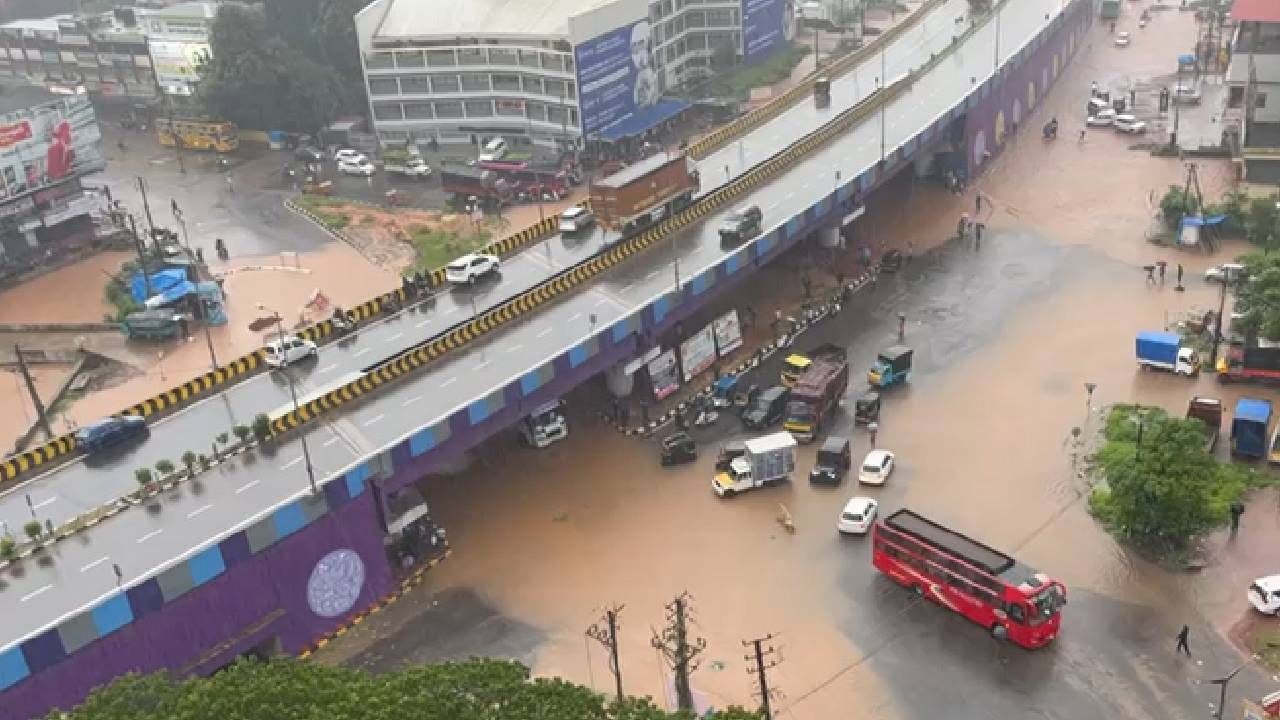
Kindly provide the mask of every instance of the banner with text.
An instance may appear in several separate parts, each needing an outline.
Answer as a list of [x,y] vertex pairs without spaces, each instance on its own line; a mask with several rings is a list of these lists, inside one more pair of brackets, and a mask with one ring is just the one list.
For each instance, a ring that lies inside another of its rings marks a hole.
[[709,324],[681,344],[681,360],[684,378],[687,382],[710,367],[716,359],[716,353],[713,324]]
[[0,198],[15,198],[86,173],[102,169],[105,164],[99,146],[100,134],[93,108],[88,97],[79,95],[0,115]]
[[795,35],[796,21],[794,0],[741,0],[742,26],[742,55],[745,62],[752,62],[768,55],[790,43]]
[[654,105],[660,98],[660,90],[652,53],[650,23],[642,19],[577,44],[574,52],[580,111],[583,133],[589,136],[608,126],[629,118],[637,109]]
[[655,399],[662,400],[676,391],[679,386],[679,377],[674,349],[664,352],[648,363],[647,368]]
[[743,340],[737,311],[734,309],[717,318],[714,322],[714,328],[715,340],[718,354],[723,357],[731,353],[743,345]]

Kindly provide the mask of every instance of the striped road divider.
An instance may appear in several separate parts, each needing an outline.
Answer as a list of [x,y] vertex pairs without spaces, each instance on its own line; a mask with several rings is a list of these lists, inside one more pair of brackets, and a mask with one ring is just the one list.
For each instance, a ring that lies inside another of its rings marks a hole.
[[292,431],[320,416],[356,399],[494,331],[518,318],[525,316],[572,290],[583,285],[668,236],[680,230],[779,174],[861,120],[875,112],[880,106],[907,91],[914,81],[914,75],[908,75],[838,116],[818,131],[795,143],[731,183],[705,196],[686,209],[599,254],[439,335],[386,361],[355,380],[274,418],[271,425],[275,434]]

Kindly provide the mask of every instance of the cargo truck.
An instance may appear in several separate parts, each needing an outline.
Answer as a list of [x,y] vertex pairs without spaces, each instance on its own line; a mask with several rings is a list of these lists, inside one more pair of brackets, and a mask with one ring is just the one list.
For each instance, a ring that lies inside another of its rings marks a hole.
[[817,346],[803,353],[795,353],[785,358],[780,373],[781,384],[793,388],[798,381],[807,371],[814,361],[822,359],[845,359],[847,355],[845,349],[829,343]]
[[1241,457],[1254,459],[1264,457],[1268,450],[1268,441],[1267,432],[1271,417],[1272,405],[1268,400],[1241,398],[1236,405],[1232,425],[1232,454]]
[[1177,333],[1160,331],[1144,331],[1137,334],[1135,344],[1137,361],[1140,367],[1164,370],[1189,377],[1198,374],[1200,365],[1198,354],[1194,348],[1184,346],[1181,337]]
[[511,194],[509,185],[492,172],[461,165],[454,165],[440,171],[441,185],[448,201],[458,209],[464,209],[474,196],[485,207],[492,207],[509,201]]
[[713,491],[720,497],[728,498],[755,488],[779,483],[789,480],[795,464],[796,441],[789,433],[781,432],[745,441],[743,454],[731,460],[727,469],[716,474],[712,484]]
[[1205,448],[1207,452],[1212,453],[1215,447],[1220,431],[1220,426],[1223,413],[1223,406],[1221,400],[1214,398],[1197,396],[1190,400],[1186,414],[1186,419],[1197,419],[1204,423],[1206,440]]
[[607,228],[627,232],[656,221],[687,206],[700,188],[700,181],[693,160],[682,154],[674,155],[660,153],[623,169],[592,184],[590,191],[590,205],[600,223]]
[[1280,381],[1280,347],[1261,346],[1245,347],[1239,344],[1230,344],[1218,360],[1216,369],[1219,381],[1223,382],[1242,381]]
[[837,356],[829,356],[814,360],[792,389],[786,408],[786,417],[783,427],[800,442],[812,442],[821,431],[826,421],[834,412],[847,390],[849,375],[849,364],[846,356],[842,353]]

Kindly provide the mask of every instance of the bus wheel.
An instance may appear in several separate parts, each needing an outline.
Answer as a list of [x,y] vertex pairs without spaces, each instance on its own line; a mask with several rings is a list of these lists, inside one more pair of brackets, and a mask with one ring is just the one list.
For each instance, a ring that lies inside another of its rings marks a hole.
[[1007,633],[1007,628],[999,623],[994,623],[990,629],[990,633],[992,637],[998,640],[1003,640],[1007,639],[1008,631]]

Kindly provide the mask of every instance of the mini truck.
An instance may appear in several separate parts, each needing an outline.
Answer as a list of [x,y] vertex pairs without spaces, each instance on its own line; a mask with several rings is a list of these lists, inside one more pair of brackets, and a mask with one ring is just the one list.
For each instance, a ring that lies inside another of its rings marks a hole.
[[558,399],[539,406],[529,415],[521,419],[518,424],[518,430],[521,440],[530,447],[543,448],[568,437],[569,432],[567,420],[564,413],[564,402]]
[[744,441],[744,454],[730,461],[728,469],[717,473],[712,482],[712,489],[718,497],[728,498],[759,487],[777,484],[789,480],[795,465],[796,441],[789,433],[782,432]]
[[885,388],[908,381],[912,366],[913,350],[904,346],[898,345],[889,348],[881,352],[867,374],[868,384],[874,388]]
[[792,389],[786,408],[786,414],[783,427],[800,442],[812,442],[821,431],[827,419],[832,416],[848,388],[849,364],[845,353],[829,355],[814,360]]
[[1204,431],[1206,439],[1205,450],[1211,454],[1215,447],[1220,431],[1221,422],[1223,415],[1223,405],[1221,399],[1197,396],[1190,400],[1186,414],[1186,419],[1196,419],[1201,421],[1205,427]]
[[1237,344],[1229,344],[1217,362],[1216,368],[1219,382],[1249,381],[1272,382],[1280,381],[1280,347],[1260,346],[1247,347]]
[[1140,367],[1163,370],[1190,377],[1198,374],[1200,365],[1198,355],[1194,348],[1184,346],[1181,338],[1177,333],[1160,331],[1142,331],[1136,337],[1135,347],[1137,360]]
[[700,180],[693,161],[684,155],[669,155],[660,153],[623,169],[593,183],[590,190],[590,206],[601,224],[608,228],[628,232],[658,220],[687,206],[700,188]]
[[1272,404],[1268,400],[1241,398],[1237,402],[1232,423],[1232,454],[1241,457],[1253,459],[1264,457],[1268,451],[1267,433],[1272,411]]

